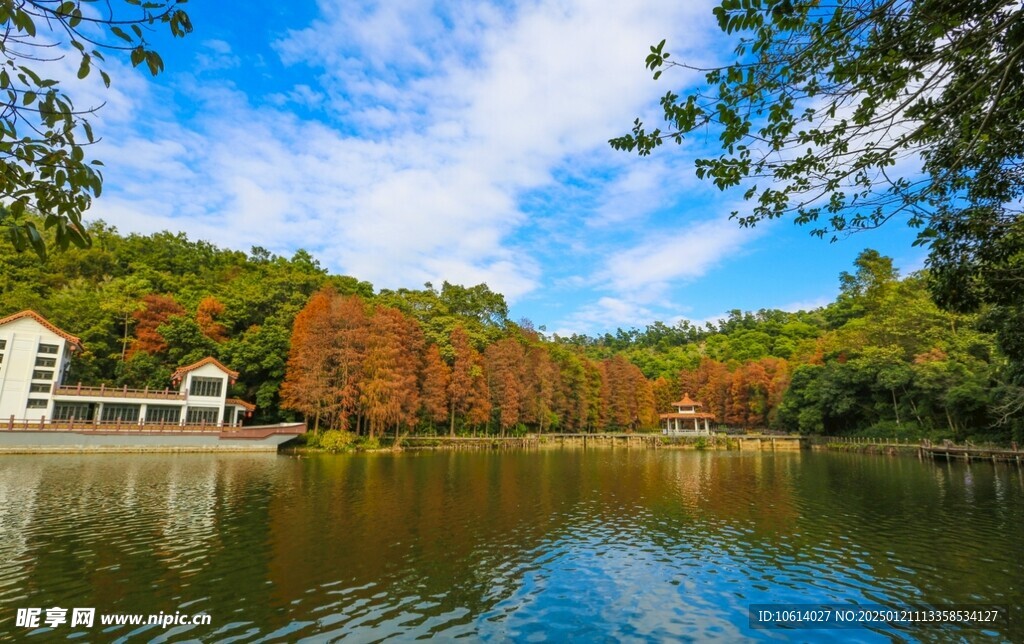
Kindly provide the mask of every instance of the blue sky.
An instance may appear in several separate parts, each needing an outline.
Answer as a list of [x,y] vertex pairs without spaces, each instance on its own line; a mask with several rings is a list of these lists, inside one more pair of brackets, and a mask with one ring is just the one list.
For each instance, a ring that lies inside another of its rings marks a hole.
[[410,0],[283,3],[254,0],[244,3],[189,2],[195,32],[184,40],[156,37],[167,71],[155,80],[112,59],[106,64],[115,84],[106,92],[91,78],[74,86],[78,106],[106,102],[94,123],[103,140],[93,152],[106,163],[104,193],[88,214],[127,232],[183,231],[221,246],[245,250],[257,244],[284,256],[305,247],[332,271],[371,281],[376,288],[421,287],[424,282],[485,283],[508,298],[513,319],[526,318],[554,333],[596,333],[661,321],[716,319],[729,309],[810,308],[829,302],[837,292],[838,276],[866,246],[892,256],[904,272],[922,267],[925,251],[910,246],[915,233],[898,222],[830,244],[786,220],[742,230],[727,215],[744,207],[739,193],[720,191],[694,177],[693,159],[715,141],[699,137],[644,158],[611,150],[606,140],[626,132],[637,115],[655,122],[659,96],[688,86],[695,78],[672,70],[655,83],[643,63],[648,47],[665,37],[674,58],[703,63],[725,60],[730,50],[715,27],[709,2],[572,0],[499,3]]

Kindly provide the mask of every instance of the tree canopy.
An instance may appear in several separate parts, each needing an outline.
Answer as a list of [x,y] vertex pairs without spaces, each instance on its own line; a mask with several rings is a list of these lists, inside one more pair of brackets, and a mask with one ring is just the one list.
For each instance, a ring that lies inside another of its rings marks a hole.
[[102,190],[101,161],[86,159],[87,146],[98,140],[88,119],[100,106],[77,106],[62,82],[59,62],[67,56],[77,57],[77,79],[84,79],[96,70],[107,88],[112,80],[102,68],[105,52],[126,53],[134,67],[144,65],[153,76],[163,70],[163,61],[145,37],[156,26],[166,26],[174,37],[184,36],[193,30],[187,13],[180,7],[187,0],[18,0],[0,0],[0,54],[0,97],[4,100],[0,117],[0,226],[6,228],[10,240],[19,251],[32,247],[41,257],[47,253],[47,237],[40,233],[34,213],[39,215],[45,229],[53,230],[52,243],[65,250],[71,243],[84,248],[91,242],[81,217]]
[[734,310],[715,324],[661,323],[595,336],[550,337],[508,320],[505,299],[484,284],[378,292],[355,277],[328,274],[306,250],[281,258],[260,247],[244,253],[189,239],[183,234],[122,235],[99,221],[89,225],[94,245],[52,254],[45,262],[0,243],[0,317],[29,307],[81,338],[85,349],[74,357],[67,382],[163,389],[175,368],[211,355],[241,375],[227,394],[257,403],[253,422],[266,423],[305,417],[314,429],[350,429],[372,441],[384,435],[421,434],[517,435],[527,432],[649,431],[685,392],[699,399],[720,424],[738,429],[768,427],[831,434],[869,434],[904,437],[1023,439],[1019,392],[1006,377],[1005,358],[982,327],[985,316],[941,311],[929,297],[924,273],[900,277],[890,258],[868,249],[839,280],[841,292],[835,303],[814,311]]
[[[939,232],[932,224],[980,209],[1000,211],[1002,218],[1017,218],[1024,179],[1020,153],[1024,124],[1024,8],[1012,0],[843,0],[826,4],[813,0],[724,0],[714,10],[721,30],[738,40],[733,63],[702,69],[706,83],[683,96],[670,91],[660,100],[667,129],[648,129],[638,118],[631,134],[610,140],[613,147],[647,154],[666,141],[680,142],[697,129],[718,133],[722,153],[696,160],[696,173],[724,189],[743,185],[752,210],[738,217],[741,225],[752,226],[759,221],[793,214],[799,223],[812,223],[817,235],[875,227],[901,214],[913,225],[924,225],[924,240]],[[645,63],[657,79],[669,67],[697,68],[672,60],[663,41],[652,48]]]

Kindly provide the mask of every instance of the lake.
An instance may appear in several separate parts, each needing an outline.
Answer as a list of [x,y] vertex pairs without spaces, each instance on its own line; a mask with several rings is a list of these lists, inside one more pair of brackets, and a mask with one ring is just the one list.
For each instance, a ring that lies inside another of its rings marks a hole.
[[[1024,470],[1012,464],[922,462],[913,458],[833,453],[709,452],[604,448],[306,456],[232,454],[0,456],[0,637],[45,641],[81,636],[86,641],[299,641],[455,638],[526,641],[807,640],[1024,641]],[[765,603],[866,605],[942,609],[960,605],[1009,607],[1011,619],[980,628],[875,625],[841,630],[783,630],[751,626],[749,608]],[[49,607],[95,607],[94,625],[18,626],[17,610]],[[210,625],[102,625],[101,615],[209,615]]]

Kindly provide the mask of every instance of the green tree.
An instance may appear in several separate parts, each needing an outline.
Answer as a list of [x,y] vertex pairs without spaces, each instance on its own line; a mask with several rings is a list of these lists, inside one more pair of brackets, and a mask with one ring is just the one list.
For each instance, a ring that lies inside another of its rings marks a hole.
[[239,366],[239,379],[236,387],[241,388],[240,396],[256,403],[256,422],[276,422],[283,419],[279,413],[280,397],[280,388],[286,374],[287,361],[289,354],[289,329],[272,322],[262,326],[254,325],[238,336],[231,339],[224,350],[229,364]]
[[[712,130],[720,136],[722,155],[697,160],[697,176],[711,179],[720,189],[744,185],[753,210],[738,219],[744,225],[792,214],[799,223],[816,223],[816,234],[874,227],[903,212],[914,225],[929,222],[934,216],[958,218],[975,207],[993,208],[1015,218],[1020,206],[1009,202],[1024,184],[1019,153],[1024,132],[1024,8],[1012,0],[840,0],[825,7],[815,0],[723,0],[714,10],[720,29],[737,40],[734,62],[704,70],[706,84],[682,97],[670,91],[661,100],[667,130],[648,130],[638,119],[631,134],[611,140],[613,147],[648,154],[667,139],[679,143],[690,132]],[[646,63],[657,79],[667,67],[693,67],[672,61],[663,41],[652,48]],[[920,154],[924,166],[896,162]]]
[[145,308],[145,304],[141,298],[151,292],[151,286],[145,279],[135,276],[125,277],[105,281],[102,285],[102,299],[100,307],[104,310],[115,315],[123,331],[121,343],[120,358],[124,362],[130,337],[130,325],[137,320],[134,315]]
[[0,49],[4,57],[0,71],[0,95],[5,99],[0,121],[0,225],[6,228],[11,242],[19,251],[31,247],[41,256],[45,256],[47,243],[32,214],[39,213],[45,230],[52,231],[55,245],[65,250],[71,244],[84,247],[91,241],[81,216],[103,189],[98,161],[86,161],[86,147],[96,140],[88,118],[99,106],[77,107],[56,77],[55,62],[67,54],[78,57],[78,79],[85,79],[95,68],[108,88],[111,77],[101,68],[105,52],[127,52],[133,66],[144,65],[154,76],[164,69],[162,59],[146,40],[145,31],[158,24],[166,25],[173,36],[183,36],[193,30],[187,13],[179,7],[185,0],[125,0],[121,3],[90,0],[6,0],[0,3]]
[[[734,59],[725,65],[703,69],[704,83],[682,95],[670,91],[660,100],[666,128],[649,129],[637,118],[632,133],[609,141],[613,147],[646,155],[666,141],[680,142],[693,132],[718,134],[722,152],[696,160],[696,173],[721,189],[742,188],[751,208],[732,214],[744,226],[789,215],[821,237],[878,227],[896,216],[921,229],[917,243],[929,245],[930,287],[939,305],[967,313],[992,304],[991,327],[1010,363],[1003,377],[1011,399],[1024,400],[1024,306],[1024,226],[1021,196],[1024,192],[1024,118],[1024,7],[1012,0],[839,0],[824,7],[818,0],[722,0],[714,10],[720,29],[736,42]],[[652,48],[645,62],[656,78],[671,67],[695,69],[672,59],[663,41]]]

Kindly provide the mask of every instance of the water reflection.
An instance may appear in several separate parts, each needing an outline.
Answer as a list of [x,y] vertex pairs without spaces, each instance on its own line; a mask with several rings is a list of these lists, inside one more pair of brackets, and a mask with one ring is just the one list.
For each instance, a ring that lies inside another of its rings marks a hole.
[[[1024,481],[1015,467],[811,453],[706,453],[630,450],[549,450],[511,453],[418,453],[302,458],[267,455],[213,455],[8,457],[0,462],[0,635],[25,635],[12,624],[16,607],[93,606],[104,613],[210,612],[212,627],[78,629],[87,638],[147,641],[159,637],[247,641],[456,637],[645,640],[775,638],[783,633],[749,629],[746,608],[752,603],[1004,604],[1016,607],[1015,624],[990,638],[1021,640],[1024,566],[1014,554],[1024,530]],[[945,639],[944,631],[882,632],[841,632],[864,639]],[[975,641],[985,633],[959,633]]]

